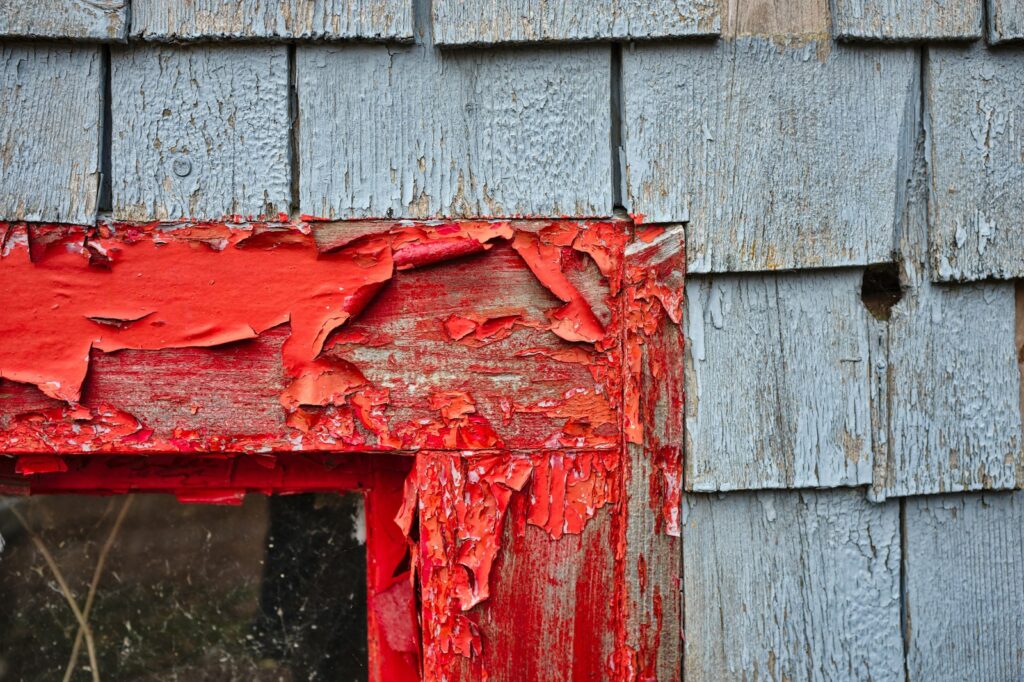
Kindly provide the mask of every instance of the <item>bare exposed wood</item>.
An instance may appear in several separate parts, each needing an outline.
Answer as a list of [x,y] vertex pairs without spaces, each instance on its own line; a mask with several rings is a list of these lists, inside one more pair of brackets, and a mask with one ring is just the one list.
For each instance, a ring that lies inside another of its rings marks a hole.
[[393,48],[381,46],[300,46],[297,56],[300,117],[299,157],[302,170],[299,191],[302,213],[331,218],[476,216],[590,216],[611,214],[611,162],[608,146],[610,126],[610,48],[593,46],[562,50],[439,52],[428,47]]
[[980,45],[969,49],[941,46],[928,47],[926,94],[930,136],[932,276],[939,281],[1024,277],[1024,145],[1021,127],[1024,116],[1024,53],[1012,50],[990,50]]
[[986,0],[988,11],[988,42],[994,44],[1005,42],[1024,40],[1024,6],[1017,0]]
[[740,275],[688,278],[685,330],[688,341],[686,383],[687,446],[686,469],[687,489],[698,491],[770,488],[851,486],[871,483],[873,453],[869,402],[870,386],[867,314],[859,298],[861,272],[854,270],[780,275]]
[[895,42],[925,40],[972,40],[982,37],[982,0],[832,0],[834,32],[837,37],[843,39],[862,39]]
[[114,127],[112,152],[114,216],[131,220],[172,219],[188,217],[218,219],[231,215],[276,217],[289,209],[291,173],[289,160],[288,63],[286,46],[136,46],[115,49],[112,58],[112,108]]
[[1024,548],[1024,493],[988,493],[917,497],[906,500],[905,522],[907,627],[908,641],[907,664],[911,679],[942,682],[965,680],[1018,680],[1024,678]]
[[64,38],[98,40],[121,40],[125,36],[127,20],[127,0],[0,0],[0,38],[16,37],[29,38]]
[[828,40],[830,21],[828,0],[722,0],[723,8],[723,37],[758,36],[771,37],[783,42],[788,42],[811,39]]
[[282,38],[347,39],[351,38],[411,40],[413,35],[412,0],[247,0],[240,2],[233,0],[133,0],[131,34],[149,40],[165,41],[216,38]]
[[87,223],[95,221],[99,181],[99,145],[103,76],[99,47],[12,43],[0,45],[0,200],[0,220],[24,220]]
[[904,680],[900,617],[900,543],[898,502],[877,505],[866,502],[860,491],[782,491],[687,496],[684,508],[685,671],[687,681],[734,679],[759,680]]
[[833,46],[813,41],[799,47],[783,47],[767,38],[744,38],[715,44],[638,46],[623,53],[625,115],[623,132],[626,155],[626,184],[630,211],[650,223],[689,220],[687,236],[688,272],[701,273],[860,265],[889,260],[893,246],[898,168],[910,103],[917,102],[917,58],[912,50]]
[[538,2],[534,0],[515,0],[511,2],[493,2],[489,0],[435,0],[432,5],[434,34],[438,44],[449,45],[644,38],[718,35],[720,25],[718,1],[710,0],[608,0],[597,3],[574,0],[566,2]]

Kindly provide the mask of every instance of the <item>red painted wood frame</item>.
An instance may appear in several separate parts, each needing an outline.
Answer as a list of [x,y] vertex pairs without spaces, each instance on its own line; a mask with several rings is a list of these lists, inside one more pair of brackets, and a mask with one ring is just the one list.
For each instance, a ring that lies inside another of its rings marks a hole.
[[[296,223],[104,224],[92,227],[0,224],[0,287],[18,292],[0,318],[0,451],[13,457],[6,486],[37,492],[125,484],[161,487],[189,500],[228,501],[271,480],[347,480],[404,457],[408,472],[396,520],[379,523],[413,545],[421,631],[421,673],[424,679],[678,679],[681,649],[679,520],[682,470],[682,229],[634,226],[628,221],[305,222]],[[362,453],[336,469],[302,469],[320,453]],[[379,647],[392,631],[376,629]],[[183,473],[212,466],[210,476]]]

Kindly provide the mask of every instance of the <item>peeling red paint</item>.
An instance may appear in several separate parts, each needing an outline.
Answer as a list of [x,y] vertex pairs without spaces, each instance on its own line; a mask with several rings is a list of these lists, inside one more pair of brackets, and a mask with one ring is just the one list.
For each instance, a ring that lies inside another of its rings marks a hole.
[[[635,493],[633,446],[641,446],[649,512],[660,532],[678,536],[682,485],[681,392],[661,389],[679,383],[677,329],[681,317],[683,262],[678,233],[659,227],[639,227],[631,244],[629,224],[621,221],[539,221],[377,222],[348,227],[317,241],[327,223],[305,223],[291,224],[112,224],[93,227],[0,224],[0,285],[17,292],[0,324],[0,372],[0,452],[21,454],[14,472],[43,485],[82,467],[85,453],[186,453],[190,461],[208,460],[211,453],[274,473],[289,461],[283,453],[392,451],[416,456],[403,493],[397,485],[390,493],[391,516],[376,527],[403,550],[408,536],[419,576],[424,678],[455,680],[469,657],[475,678],[487,677],[480,656],[486,637],[475,617],[490,595],[491,575],[500,553],[506,518],[520,537],[528,525],[542,530],[553,540],[582,533],[600,509],[610,508],[614,584],[606,587],[615,639],[604,671],[613,679],[655,679],[653,662],[663,644],[663,585],[650,575],[646,555],[634,557],[625,505]],[[371,644],[409,652],[418,635],[401,626],[401,609],[414,593],[411,575],[396,581],[397,554],[378,566],[369,612],[389,640]],[[237,504],[248,487],[191,476],[165,487],[186,502]],[[153,372],[184,357],[167,392],[140,396],[104,373],[108,368],[147,376],[146,353],[156,356]],[[199,365],[232,388],[218,402],[207,397],[213,386],[182,394]],[[653,614],[634,626],[627,616],[637,609],[625,586],[630,570]],[[246,419],[229,427],[221,417],[250,385],[258,394],[245,403]],[[91,470],[99,480],[116,481],[118,472]],[[500,299],[516,286],[519,298]]]

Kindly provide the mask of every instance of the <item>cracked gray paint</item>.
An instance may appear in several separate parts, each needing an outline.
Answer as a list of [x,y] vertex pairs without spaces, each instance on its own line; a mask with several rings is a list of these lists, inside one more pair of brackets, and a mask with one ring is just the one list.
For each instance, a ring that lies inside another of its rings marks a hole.
[[95,221],[99,180],[99,153],[102,93],[102,67],[100,49],[94,46],[72,46],[43,43],[29,44],[7,43],[0,46],[0,220],[50,221],[87,224]]
[[300,204],[303,213],[326,218],[560,216],[603,216],[611,214],[610,106],[610,48],[595,46],[561,49],[465,51],[445,52],[419,45],[411,47],[359,46],[300,46],[298,52]]
[[859,298],[860,270],[792,274],[688,276],[684,327],[686,339],[686,480],[688,489],[698,491],[791,487],[852,486],[870,483],[873,464],[869,401],[870,385],[866,312]]
[[858,39],[884,41],[952,40],[972,40],[982,37],[983,0],[831,0],[834,35],[842,39]]
[[119,41],[125,37],[127,18],[126,0],[0,0],[0,38],[14,37],[35,38],[63,38]]
[[918,60],[912,49],[847,47],[811,41],[799,47],[784,47],[767,38],[744,38],[710,44],[674,45],[638,45],[623,52],[625,118],[623,123],[628,209],[649,222],[687,221],[688,272],[701,273],[861,265],[888,260],[893,249],[899,149],[908,119],[907,104],[916,98]]
[[900,631],[900,546],[899,503],[878,504],[868,503],[859,490],[751,492],[687,496],[684,500],[683,552],[684,578],[685,668],[687,681],[735,679],[758,680],[903,680],[903,652]]
[[112,151],[114,216],[119,219],[138,220],[192,218],[217,219],[234,215],[275,218],[289,209],[291,173],[289,158],[288,75],[287,49],[284,45],[242,46],[209,45],[186,47],[180,46],[140,45],[112,51]]

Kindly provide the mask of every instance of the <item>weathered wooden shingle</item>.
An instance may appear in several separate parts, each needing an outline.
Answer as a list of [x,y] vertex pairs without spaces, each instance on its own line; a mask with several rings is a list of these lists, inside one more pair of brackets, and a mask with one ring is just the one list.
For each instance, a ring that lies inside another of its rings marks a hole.
[[95,220],[99,182],[99,152],[103,73],[100,48],[91,46],[62,46],[41,44],[7,44],[0,46],[0,220],[23,220],[77,223],[91,223]]
[[1012,283],[933,284],[928,262],[927,180],[923,168],[924,149],[922,144],[901,238],[903,296],[880,331],[887,354],[879,354],[877,399],[884,414],[883,433],[877,437],[872,497],[1013,488],[1024,484],[1024,457],[1021,452],[1020,374],[1016,360],[1014,287]]
[[689,682],[727,680],[904,680],[899,597],[900,560],[899,507],[895,502],[879,505],[866,502],[861,492],[855,491],[785,491],[688,496],[684,503],[685,524],[682,535],[684,548],[685,662],[686,678]]
[[131,34],[148,40],[164,41],[215,38],[240,39],[250,38],[383,39],[411,40],[413,35],[412,0],[133,0]]
[[993,44],[1011,41],[1024,40],[1024,5],[1018,0],[987,0],[988,6],[988,41]]
[[983,0],[832,0],[834,34],[840,39],[859,39],[889,41],[948,40],[972,40],[982,37]]
[[121,219],[220,218],[229,215],[276,217],[289,209],[291,172],[289,160],[288,63],[286,46],[138,46],[114,50],[112,57],[112,162],[114,214]]
[[727,37],[750,36],[771,37],[783,43],[795,41],[800,42],[807,40],[828,40],[830,20],[829,0],[722,0],[722,34]]
[[907,660],[910,679],[940,682],[970,680],[1024,680],[1024,497],[1024,493],[988,493],[984,494],[915,497],[906,501],[905,527],[908,651]]
[[601,46],[549,49],[440,52],[427,47],[392,48],[372,46],[300,46],[298,50],[300,202],[303,213],[332,218],[531,215],[552,216],[608,215],[611,211],[610,96],[610,48]]
[[712,44],[636,46],[623,54],[625,172],[629,209],[651,223],[688,220],[687,253],[690,272],[701,273],[857,265],[887,260],[893,249],[898,157],[904,141],[908,106],[916,101],[917,61],[913,50],[833,46],[812,41],[801,47],[781,47],[768,38],[744,38]]
[[686,480],[688,489],[701,491],[742,489],[862,485],[871,482],[872,448],[869,393],[870,385],[866,313],[859,297],[860,271],[843,270],[817,273],[688,277],[686,316]]
[[989,50],[980,45],[970,49],[932,45],[928,50],[926,93],[930,124],[932,253],[934,278],[941,281],[1023,277],[1024,273],[1024,85],[1024,54],[1016,50]]
[[720,27],[719,3],[713,0],[606,0],[596,3],[579,0],[556,2],[539,2],[535,0],[518,0],[499,2],[491,0],[433,0],[433,20],[434,34],[438,44],[447,45],[536,42],[542,41],[619,39],[717,35]]
[[125,37],[127,16],[126,0],[0,0],[0,38],[14,37],[37,38],[66,38],[96,40],[121,40]]

